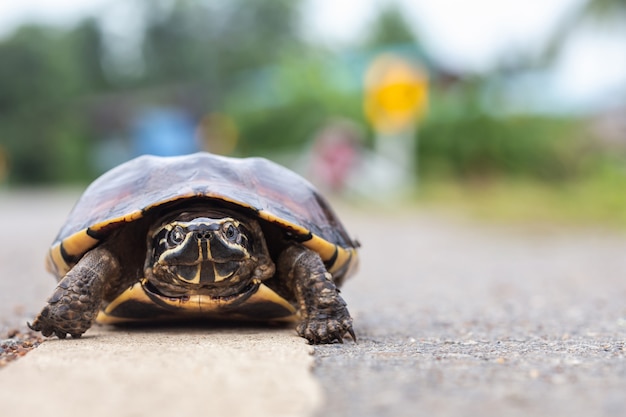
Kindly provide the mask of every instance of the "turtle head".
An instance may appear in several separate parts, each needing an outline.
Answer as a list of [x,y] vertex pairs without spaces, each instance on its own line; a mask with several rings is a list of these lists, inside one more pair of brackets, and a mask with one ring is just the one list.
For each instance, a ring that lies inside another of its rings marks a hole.
[[152,231],[148,244],[148,256],[146,260],[146,274],[150,281],[166,294],[178,295],[193,290],[202,290],[219,295],[232,291],[236,292],[239,286],[247,284],[255,275],[254,271],[261,266],[254,242],[257,238],[254,234],[254,230],[233,217],[214,218],[206,217],[196,217],[188,220],[179,218],[163,224]]

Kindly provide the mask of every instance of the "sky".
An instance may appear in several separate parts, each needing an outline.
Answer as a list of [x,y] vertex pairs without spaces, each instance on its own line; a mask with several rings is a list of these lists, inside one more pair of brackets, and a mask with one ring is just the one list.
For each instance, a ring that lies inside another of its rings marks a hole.
[[[556,21],[581,0],[471,0],[398,0],[394,2],[404,10],[406,19],[414,24],[419,34],[429,45],[433,52],[453,66],[477,69],[484,69],[492,63],[494,56],[510,48],[537,44],[545,39]],[[365,2],[369,7],[354,7],[360,2],[353,0],[308,0],[307,5],[312,22],[311,30],[319,38],[347,43],[363,35],[375,15],[376,9],[393,2],[386,0],[372,0]]]
[[[429,52],[443,65],[452,70],[479,72],[490,68],[504,57],[514,55],[520,51],[533,53],[547,40],[556,24],[575,8],[582,4],[584,0],[385,0],[306,0],[303,12],[303,31],[309,38],[336,46],[350,46],[363,38],[378,9],[391,2],[398,4],[403,10],[408,21],[412,23]],[[604,100],[618,92],[626,93],[626,23],[619,29],[616,25],[610,28],[588,25],[577,32],[567,44],[552,74],[544,78],[548,86],[535,83],[545,95],[546,88],[561,101],[582,105]],[[0,37],[5,36],[21,23],[34,21],[60,25],[72,24],[88,14],[101,16],[118,26],[128,19],[119,19],[110,6],[121,3],[116,0],[0,0]],[[618,95],[608,100],[621,101]]]

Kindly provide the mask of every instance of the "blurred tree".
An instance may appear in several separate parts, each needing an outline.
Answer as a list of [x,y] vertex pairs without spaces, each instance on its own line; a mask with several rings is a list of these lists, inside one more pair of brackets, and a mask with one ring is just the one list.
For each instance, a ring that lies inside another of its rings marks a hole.
[[[217,111],[228,115],[237,127],[240,153],[300,152],[318,128],[336,115],[363,123],[361,104],[361,76],[371,55],[389,48],[423,60],[431,71],[434,67],[419,44],[418,33],[397,7],[388,6],[373,20],[369,37],[357,52],[332,55],[300,40],[298,20],[301,0],[240,0],[208,2],[197,0],[134,0],[133,12],[138,12],[132,23],[133,47],[129,49],[141,63],[130,72],[124,70],[124,62],[110,58],[117,38],[101,28],[98,18],[85,20],[69,31],[31,26],[23,28],[0,42],[0,146],[7,155],[11,182],[77,181],[93,178],[88,149],[108,125],[117,134],[129,124],[130,115],[142,104],[169,104],[175,95],[184,96],[198,116]],[[444,171],[460,176],[477,175],[521,175],[525,173],[555,180],[575,174],[581,166],[579,146],[571,146],[571,125],[567,122],[528,117],[509,119],[490,116],[482,104],[485,77],[459,79],[433,86],[431,110],[420,134],[422,168],[431,172]],[[624,0],[589,0],[590,10],[605,10],[601,5],[623,10]],[[87,108],[113,109],[93,124]],[[432,83],[438,83],[435,71]]]
[[72,121],[74,117],[67,105],[67,98],[78,95],[85,82],[82,71],[75,63],[80,61],[73,48],[71,37],[61,31],[40,27],[29,26],[21,29],[13,36],[0,44],[0,137],[8,155],[10,171],[9,181],[39,182],[72,178],[71,166],[65,163],[63,155],[71,151],[66,147],[81,148],[81,140],[68,144],[66,138],[75,134],[81,136],[79,124]]
[[486,180],[505,177],[520,177],[553,183],[576,179],[585,174],[594,155],[589,153],[589,144],[581,129],[582,122],[573,124],[571,120],[538,116],[522,115],[504,119],[484,114],[474,116],[447,120],[431,120],[423,126],[420,144],[420,152],[423,158],[420,166],[421,174],[427,178],[450,177],[462,180]]
[[0,43],[0,54],[2,58],[0,62],[0,111],[5,114],[12,111],[33,110],[43,105],[57,101],[76,91],[79,81],[75,76],[75,70],[72,63],[68,61],[68,45],[62,32],[56,30],[33,26],[21,28],[15,35],[5,42]]
[[324,52],[310,50],[300,50],[297,54],[286,55],[274,66],[249,74],[239,81],[226,102],[226,110],[234,116],[241,133],[239,149],[243,154],[268,154],[268,152],[300,152],[311,141],[311,135],[330,119],[340,117],[362,122],[361,98],[360,83],[354,83],[355,74],[336,57]]
[[388,4],[382,10],[375,20],[365,44],[369,48],[374,49],[389,46],[416,43],[417,38],[411,26],[405,18],[398,6],[393,4]]
[[612,23],[615,27],[622,27],[626,21],[626,0],[586,0],[577,7],[573,8],[571,12],[567,14],[557,26],[551,37],[544,48],[540,61],[547,62],[553,61],[560,52],[567,39],[577,32],[582,24],[593,21],[600,22],[605,26]]
[[622,0],[588,0],[579,10],[579,16],[583,19],[591,18],[610,19],[619,18],[623,19],[626,18],[626,1]]
[[146,73],[145,79],[151,83],[162,83],[186,81],[195,81],[205,86],[207,94],[220,97],[222,89],[226,88],[240,72],[262,67],[276,60],[280,55],[293,50],[298,44],[295,21],[300,1],[272,0],[260,1],[237,0],[228,2],[172,1],[159,3],[155,8],[152,2],[146,2],[147,27],[144,40],[144,50]]
[[[221,106],[225,94],[247,74],[258,72],[278,61],[283,54],[296,53],[299,45],[297,17],[300,1],[276,0],[213,2],[170,0],[155,1],[137,0],[138,21],[133,22],[140,31],[136,34],[143,64],[140,72],[128,73],[123,70],[124,63],[110,58],[114,39],[109,39],[96,19],[85,19],[72,30],[65,30],[34,26],[23,27],[0,43],[0,142],[10,164],[9,182],[32,182],[82,180],[92,177],[88,155],[95,127],[89,125],[88,108],[105,102],[109,104],[121,101],[138,104],[171,99],[171,94],[154,94],[155,90],[176,86],[175,90],[188,96],[180,101],[192,100],[198,112],[209,112]],[[109,92],[123,90],[123,94],[113,95]]]
[[372,22],[370,30],[362,47],[369,53],[379,53],[382,51],[392,51],[418,61],[422,65],[426,67],[431,74],[436,77],[443,74],[443,70],[434,59],[422,43],[419,34],[419,29],[414,22],[409,22],[406,18],[402,10],[395,4],[386,4]]
[[104,91],[111,88],[111,84],[104,70],[102,61],[105,48],[102,31],[97,21],[93,18],[87,18],[81,22],[69,35],[69,37],[76,55],[80,56],[80,61],[75,63],[75,65],[81,67],[80,71],[83,78],[83,91]]

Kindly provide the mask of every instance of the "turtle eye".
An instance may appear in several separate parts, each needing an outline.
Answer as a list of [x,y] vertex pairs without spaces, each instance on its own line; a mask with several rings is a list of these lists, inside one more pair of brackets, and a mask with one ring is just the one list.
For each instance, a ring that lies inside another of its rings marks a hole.
[[184,240],[185,238],[185,234],[182,227],[180,226],[176,226],[169,232],[168,237],[168,242],[172,245],[177,245],[181,244]]
[[230,224],[229,224],[226,229],[225,234],[227,239],[232,242],[236,242],[238,237],[238,231],[234,225]]

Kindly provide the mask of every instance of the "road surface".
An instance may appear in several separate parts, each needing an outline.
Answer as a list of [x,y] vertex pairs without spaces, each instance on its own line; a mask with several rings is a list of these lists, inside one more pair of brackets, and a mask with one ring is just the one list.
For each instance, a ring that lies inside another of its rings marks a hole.
[[325,401],[317,416],[568,416],[626,416],[626,235],[604,230],[567,230],[546,225],[489,226],[469,223],[424,213],[373,214],[347,217],[363,242],[361,275],[346,285],[344,293],[356,321],[355,329],[360,338],[359,345],[317,347],[315,375],[325,388]]
[[[127,330],[93,329],[82,340],[50,341],[0,371],[0,403],[20,411],[45,405],[47,415],[107,414],[132,415],[170,415],[173,409],[189,412],[218,410],[244,416],[253,409],[257,415],[334,416],[615,416],[626,414],[626,235],[606,230],[570,230],[547,225],[503,226],[476,224],[419,210],[339,207],[339,212],[350,230],[363,242],[361,270],[342,290],[353,315],[359,342],[310,348],[289,329],[208,327]],[[42,257],[77,195],[73,192],[32,191],[0,194],[0,322],[6,328],[35,314],[53,289],[54,281],[42,268]]]

